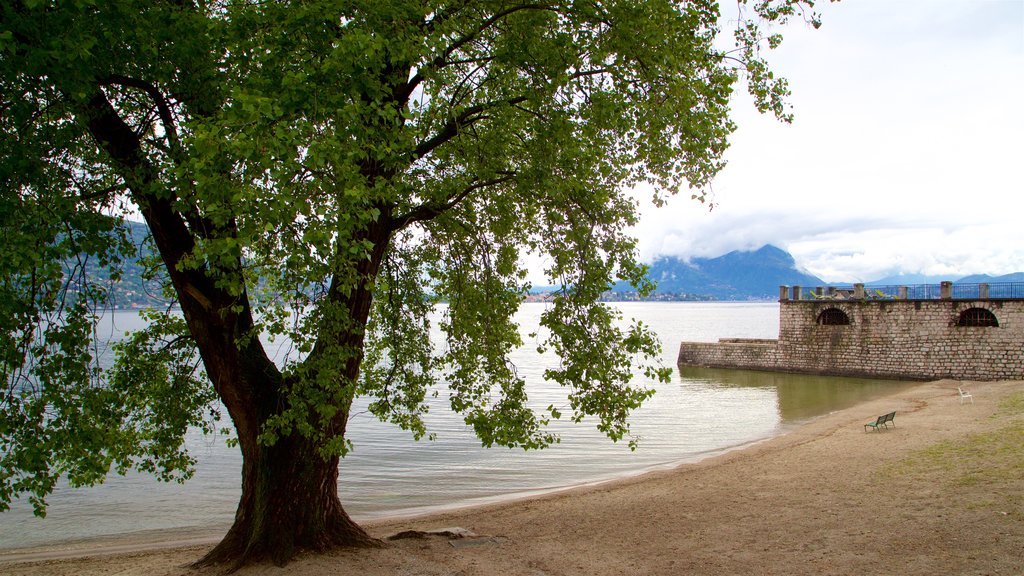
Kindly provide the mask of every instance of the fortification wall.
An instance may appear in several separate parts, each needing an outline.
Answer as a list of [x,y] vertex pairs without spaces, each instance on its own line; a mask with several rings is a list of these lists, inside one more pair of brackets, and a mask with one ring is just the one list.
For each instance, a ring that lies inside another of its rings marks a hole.
[[714,368],[728,368],[758,370],[782,370],[782,358],[777,341],[730,339],[716,343],[684,342],[680,349],[678,363],[681,365]]
[[[983,380],[1024,379],[1024,301],[943,300],[929,301],[868,300],[839,302],[780,302],[780,365],[801,372],[929,379],[946,378]],[[998,326],[990,327],[957,326],[961,312],[972,308],[990,310],[998,321]],[[828,308],[841,310],[849,317],[850,325],[822,325],[817,322],[820,314]]]
[[[932,379],[947,378],[976,380],[1024,379],[1024,300],[883,300],[780,301],[780,334],[777,342],[730,340],[717,343],[682,343],[679,356],[680,365],[908,379]],[[961,313],[969,309],[989,310],[998,322],[998,326],[975,327],[958,325]],[[832,325],[822,324],[822,312],[835,318],[848,319],[849,324]]]

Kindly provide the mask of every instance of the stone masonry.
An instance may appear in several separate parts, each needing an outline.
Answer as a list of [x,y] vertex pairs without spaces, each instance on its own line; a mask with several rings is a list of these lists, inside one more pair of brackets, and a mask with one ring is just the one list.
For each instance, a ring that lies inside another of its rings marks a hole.
[[[788,299],[789,287],[780,287],[780,332],[778,340],[723,339],[717,343],[682,342],[678,360],[679,365],[900,379],[1024,380],[1024,298],[915,299],[866,297],[862,286],[856,285],[854,294],[837,293],[837,298],[801,300],[799,287],[794,289],[796,299]],[[962,316],[969,309],[968,315],[994,316],[997,326],[964,326]],[[849,323],[828,324],[830,318]]]

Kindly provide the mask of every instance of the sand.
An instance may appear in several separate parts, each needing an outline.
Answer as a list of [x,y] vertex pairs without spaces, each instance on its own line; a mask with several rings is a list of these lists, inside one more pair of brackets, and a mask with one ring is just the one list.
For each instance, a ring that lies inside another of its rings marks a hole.
[[[398,540],[379,550],[344,550],[325,555],[303,555],[283,569],[270,565],[248,567],[237,574],[400,576],[492,576],[736,574],[891,574],[914,575],[959,574],[1024,574],[1024,382],[959,382],[947,380],[924,384],[823,417],[776,438],[696,463],[627,479],[529,499],[414,518],[379,521],[366,525],[371,533],[382,538],[406,530],[463,529],[466,536]],[[0,553],[0,575],[206,575],[217,570],[196,571],[183,567],[213,545],[216,535],[198,534],[189,542],[169,533],[162,541],[159,536],[17,553]],[[895,428],[866,433],[862,424],[895,409]],[[970,389],[975,403],[960,404],[957,385]]]

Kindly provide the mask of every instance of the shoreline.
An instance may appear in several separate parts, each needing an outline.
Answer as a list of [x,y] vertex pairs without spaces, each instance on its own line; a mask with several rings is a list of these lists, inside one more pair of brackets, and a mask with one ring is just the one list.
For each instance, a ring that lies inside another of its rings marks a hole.
[[[351,516],[362,526],[369,529],[376,525],[422,520],[444,515],[467,512],[490,507],[516,504],[565,493],[640,479],[648,475],[699,464],[709,459],[720,457],[732,452],[746,450],[790,433],[812,421],[829,416],[825,414],[803,422],[780,426],[772,435],[730,446],[707,450],[678,460],[649,465],[636,469],[578,483],[473,498],[449,504],[405,508],[375,514]],[[213,525],[150,530],[57,541],[40,545],[12,548],[0,548],[0,568],[8,563],[16,563],[83,558],[121,554],[216,545],[230,528],[230,524]]]
[[[972,485],[945,487],[950,471],[899,473],[908,458],[941,442],[959,442],[970,435],[998,432],[1001,426],[1024,419],[998,407],[1007,397],[1024,393],[1023,381],[969,382],[943,380],[923,383],[825,415],[777,435],[702,459],[610,480],[428,513],[373,519],[361,522],[372,535],[383,538],[404,530],[427,531],[458,526],[478,536],[458,542],[437,538],[393,543],[383,550],[336,551],[322,556],[303,555],[281,572],[290,575],[359,572],[366,576],[400,573],[489,575],[495,574],[645,574],[757,572],[787,574],[860,573],[879,563],[904,574],[950,573],[969,567],[972,573],[1010,574],[1024,555],[1024,511],[1018,494],[1024,493],[1024,479],[996,471]],[[13,575],[135,573],[157,576],[198,573],[181,567],[217,542],[224,531],[211,532],[199,538],[169,539],[166,531],[148,539],[131,536],[114,540],[0,552],[0,570]],[[896,409],[895,429],[864,433],[863,423]],[[956,389],[961,384],[974,394],[975,404],[960,405]]]

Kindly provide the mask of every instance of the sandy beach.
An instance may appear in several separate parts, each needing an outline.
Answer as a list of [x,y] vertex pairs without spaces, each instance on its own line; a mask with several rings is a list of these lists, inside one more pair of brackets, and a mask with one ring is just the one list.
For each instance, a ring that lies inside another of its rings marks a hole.
[[[926,383],[818,419],[782,436],[699,462],[623,480],[533,498],[415,518],[393,519],[366,524],[371,533],[382,538],[404,531],[452,530],[458,537],[438,535],[392,541],[382,550],[344,550],[321,556],[304,555],[283,569],[270,565],[245,568],[237,574],[401,576],[495,576],[735,574],[1001,574],[1024,575],[1024,382],[959,382],[946,380]],[[217,570],[197,571],[184,567],[216,542],[217,534],[143,535],[129,539],[0,554],[0,575],[133,575],[160,576],[216,574]],[[867,433],[862,424],[895,409],[895,428]],[[958,384],[972,392],[974,402],[960,403]]]

